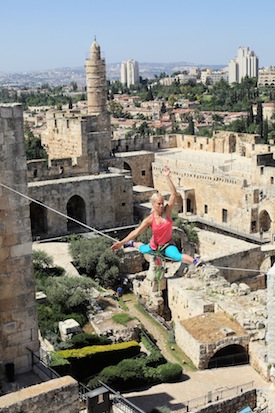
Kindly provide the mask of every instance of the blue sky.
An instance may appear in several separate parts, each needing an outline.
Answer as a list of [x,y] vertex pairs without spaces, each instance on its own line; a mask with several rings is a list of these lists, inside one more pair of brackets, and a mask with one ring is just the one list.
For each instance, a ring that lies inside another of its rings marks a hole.
[[142,62],[187,62],[195,64],[216,64],[227,65],[230,59],[235,57],[239,46],[249,47],[259,57],[260,67],[275,65],[275,49],[274,45],[275,35],[275,0],[267,0],[261,2],[254,0],[233,0],[229,1],[205,0],[88,0],[14,0],[10,1],[1,1],[0,10],[1,15],[0,34],[0,72],[8,72],[84,66],[92,42],[95,35],[107,64],[132,59]]

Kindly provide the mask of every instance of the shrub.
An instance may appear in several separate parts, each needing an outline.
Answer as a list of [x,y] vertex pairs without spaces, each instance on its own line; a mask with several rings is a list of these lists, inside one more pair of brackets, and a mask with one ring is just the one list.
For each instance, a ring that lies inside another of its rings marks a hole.
[[173,382],[177,381],[181,378],[182,374],[182,368],[179,364],[175,364],[168,362],[165,364],[159,365],[156,369],[160,382],[165,383]]
[[70,374],[70,362],[59,355],[53,352],[52,351],[51,356],[50,367],[54,369],[60,376]]
[[72,339],[67,341],[67,344],[69,344],[74,348],[81,348],[87,346],[98,345],[102,345],[111,344],[111,340],[110,339],[106,337],[102,337],[96,334],[79,333],[72,337]]
[[99,384],[98,380],[102,381],[117,391],[132,390],[137,389],[141,387],[160,383],[177,381],[181,377],[182,369],[180,365],[174,364],[168,362],[154,367],[150,366],[150,356],[148,357],[143,355],[138,358],[132,359],[126,359],[122,361],[115,366],[110,366],[105,368],[95,377],[89,381],[88,386],[91,388],[96,388]]

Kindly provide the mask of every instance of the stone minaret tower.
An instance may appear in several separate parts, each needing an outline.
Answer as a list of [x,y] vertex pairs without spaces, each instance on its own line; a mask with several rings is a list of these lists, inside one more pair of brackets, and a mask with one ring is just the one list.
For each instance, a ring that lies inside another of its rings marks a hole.
[[100,169],[103,160],[109,157],[111,149],[111,129],[110,114],[107,105],[107,93],[106,68],[105,59],[101,58],[100,46],[95,40],[90,47],[90,59],[86,59],[86,77],[87,89],[88,111],[87,124],[88,142],[87,146],[88,158],[88,172],[93,173],[97,161],[98,159],[98,168]]
[[[36,309],[34,280],[32,262],[32,246],[29,201],[1,185],[0,190],[0,379],[4,376],[8,367],[14,368],[15,374],[26,372],[32,369],[31,354],[28,349],[37,352],[39,349],[37,316]],[[14,104],[12,105],[0,105],[0,140],[1,144],[0,159],[0,183],[14,189],[20,193],[27,194],[26,165],[23,130],[23,111],[20,105]]]
[[88,115],[97,115],[107,110],[107,94],[106,71],[106,66],[105,59],[101,59],[101,54],[100,47],[95,40],[90,47],[90,59],[86,59],[86,79],[87,89],[88,111]]

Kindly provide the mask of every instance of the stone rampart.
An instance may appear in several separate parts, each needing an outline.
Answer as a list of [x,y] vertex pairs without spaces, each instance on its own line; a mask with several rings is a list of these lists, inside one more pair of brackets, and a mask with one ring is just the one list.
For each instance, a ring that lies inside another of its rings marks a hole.
[[44,383],[28,387],[16,392],[10,393],[1,397],[0,398],[0,409],[1,413],[19,413],[23,412],[34,413],[56,413],[79,413],[80,409],[79,403],[78,384],[71,376],[66,376],[61,378],[51,380]]
[[[31,370],[31,355],[27,348],[35,352],[39,350],[37,315],[35,297],[35,291],[32,261],[32,252],[29,203],[24,198],[1,186],[0,191],[0,281],[1,288],[0,295],[0,352],[1,356],[0,377],[4,375],[6,365],[13,365],[15,374],[22,373]],[[21,105],[0,105],[0,143],[1,147],[0,156],[1,160],[0,167],[1,183],[22,193],[27,193],[26,167],[26,159],[24,147],[23,124],[23,111]]]

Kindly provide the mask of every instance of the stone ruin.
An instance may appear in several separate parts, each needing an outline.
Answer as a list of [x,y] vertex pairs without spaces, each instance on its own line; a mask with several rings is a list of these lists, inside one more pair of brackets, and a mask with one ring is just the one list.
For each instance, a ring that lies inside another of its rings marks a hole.
[[114,296],[115,295],[108,293],[101,294],[97,296],[99,297],[93,299],[91,303],[91,310],[89,316],[89,321],[92,328],[96,334],[107,337],[112,340],[113,343],[135,340],[138,340],[141,328],[140,324],[136,319],[132,319],[127,322],[127,325],[123,325],[114,321],[112,315],[124,312],[119,305]]
[[[269,369],[267,361],[267,348],[266,344],[267,326],[267,289],[252,291],[249,285],[243,282],[230,283],[221,275],[221,271],[209,263],[192,271],[184,273],[184,266],[178,263],[168,264],[167,272],[159,285],[154,276],[154,263],[152,258],[147,272],[139,273],[133,283],[133,291],[146,305],[151,311],[163,316],[165,315],[165,306],[168,305],[174,326],[176,341],[185,353],[189,349],[188,355],[198,368],[206,368],[210,359],[214,353],[227,346],[236,345],[243,347],[249,356],[250,364],[259,371],[265,378],[269,379]],[[209,326],[208,331],[209,338],[207,342],[207,330],[204,334],[206,338],[202,339],[188,325],[196,324],[199,331],[205,323]],[[214,329],[213,325],[219,325],[215,341],[210,334]],[[164,297],[164,291],[167,296],[166,303]]]

